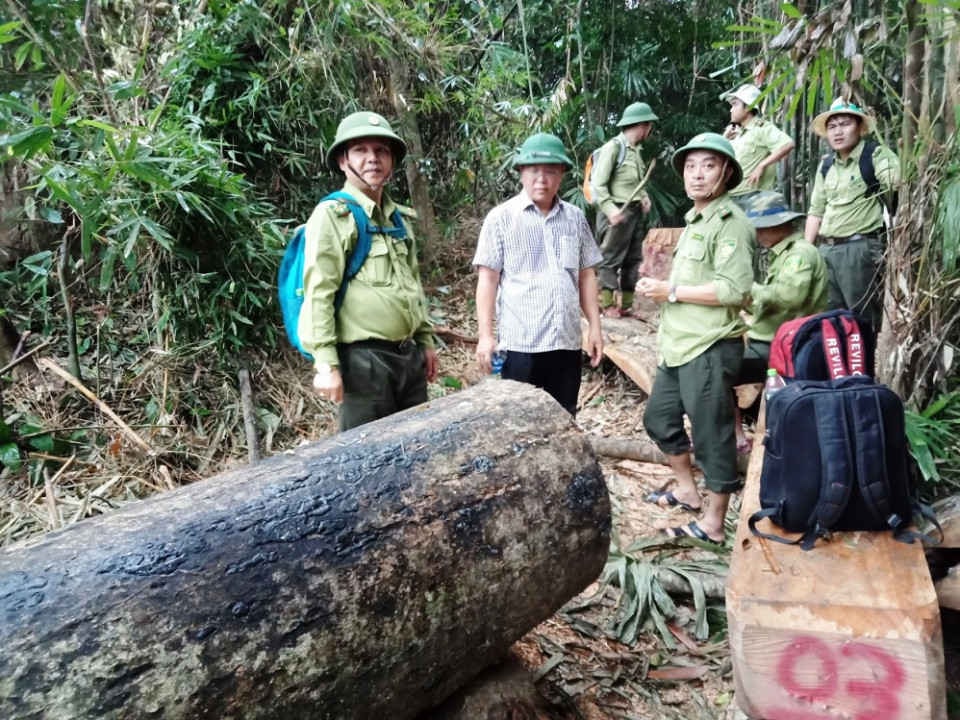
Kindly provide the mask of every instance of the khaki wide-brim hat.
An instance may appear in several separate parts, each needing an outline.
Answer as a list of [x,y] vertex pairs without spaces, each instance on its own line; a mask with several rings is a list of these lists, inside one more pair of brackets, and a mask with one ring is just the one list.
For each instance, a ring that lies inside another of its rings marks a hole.
[[744,197],[744,210],[748,218],[755,228],[760,229],[775,227],[792,222],[797,219],[804,217],[804,214],[793,211],[787,204],[782,194],[775,191],[757,191]]
[[876,125],[875,118],[863,111],[860,107],[841,98],[836,98],[828,110],[815,117],[811,125],[813,132],[822,137],[827,137],[826,125],[830,118],[837,115],[850,115],[860,118],[860,133],[862,137],[875,131]]

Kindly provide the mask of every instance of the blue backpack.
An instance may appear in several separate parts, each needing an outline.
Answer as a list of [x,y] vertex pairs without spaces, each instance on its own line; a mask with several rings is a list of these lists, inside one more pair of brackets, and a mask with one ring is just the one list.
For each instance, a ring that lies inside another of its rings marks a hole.
[[[297,227],[287,246],[278,271],[278,296],[285,328],[289,341],[303,356],[312,361],[312,356],[303,348],[298,335],[299,316],[304,302],[304,265],[305,225]],[[370,252],[373,234],[382,234],[402,240],[408,236],[398,209],[390,217],[393,227],[380,227],[371,224],[370,219],[353,197],[340,190],[323,197],[320,202],[335,200],[346,204],[354,218],[357,229],[357,243],[348,255],[343,279],[334,299],[334,312],[338,311],[343,301],[348,282],[359,272]]]

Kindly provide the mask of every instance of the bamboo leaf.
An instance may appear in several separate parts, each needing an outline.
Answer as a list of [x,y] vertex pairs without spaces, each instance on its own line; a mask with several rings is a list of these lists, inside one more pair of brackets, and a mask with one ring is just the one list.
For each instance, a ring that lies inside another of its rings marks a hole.
[[784,2],[780,4],[782,10],[786,16],[792,19],[799,19],[803,17],[803,14],[792,3]]

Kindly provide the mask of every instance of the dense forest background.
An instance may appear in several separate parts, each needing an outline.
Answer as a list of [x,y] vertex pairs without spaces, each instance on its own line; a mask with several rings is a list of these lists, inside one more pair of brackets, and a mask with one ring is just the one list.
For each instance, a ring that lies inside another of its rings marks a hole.
[[[583,206],[580,169],[589,153],[616,131],[615,122],[627,103],[646,100],[661,117],[644,153],[659,160],[650,187],[657,224],[678,226],[688,205],[667,160],[693,133],[723,128],[729,113],[719,94],[749,80],[763,85],[765,114],[793,134],[798,148],[784,167],[783,189],[802,210],[822,148],[809,123],[839,93],[874,111],[881,136],[901,157],[905,180],[889,248],[887,314],[880,354],[880,374],[909,404],[911,445],[932,495],[953,492],[960,479],[960,393],[954,369],[960,329],[960,160],[956,132],[960,111],[960,3],[955,0],[860,0],[782,3],[763,0],[460,0],[225,1],[171,2],[3,0],[0,16],[0,148],[3,158],[0,228],[0,460],[4,464],[0,543],[62,523],[42,507],[52,484],[74,488],[74,519],[98,510],[98,497],[135,497],[215,472],[225,459],[246,456],[240,380],[248,372],[257,391],[253,414],[268,451],[333,430],[333,410],[308,393],[309,368],[286,346],[275,298],[275,276],[286,235],[340,179],[323,166],[324,152],[342,115],[365,107],[389,117],[411,150],[392,192],[417,207],[425,285],[438,323],[445,324],[450,287],[472,288],[470,260],[482,215],[519,186],[509,166],[510,152],[531,132],[545,129],[562,137],[578,163],[563,187],[564,198]],[[69,369],[74,385],[51,373],[45,357]],[[433,392],[454,391],[458,379],[445,376]]]

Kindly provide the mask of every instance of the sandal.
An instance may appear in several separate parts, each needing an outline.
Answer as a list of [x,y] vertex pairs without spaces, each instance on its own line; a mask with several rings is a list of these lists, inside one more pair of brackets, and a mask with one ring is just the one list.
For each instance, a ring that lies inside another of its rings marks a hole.
[[[659,492],[652,492],[645,497],[645,501],[659,506],[663,508],[678,507],[686,511],[693,513],[700,513],[702,506],[693,506],[678,499],[671,490]],[[666,502],[661,502],[662,499]]]
[[723,546],[724,540],[716,540],[712,538],[700,527],[695,520],[685,525],[665,528],[662,532],[670,538],[690,538],[718,546]]

